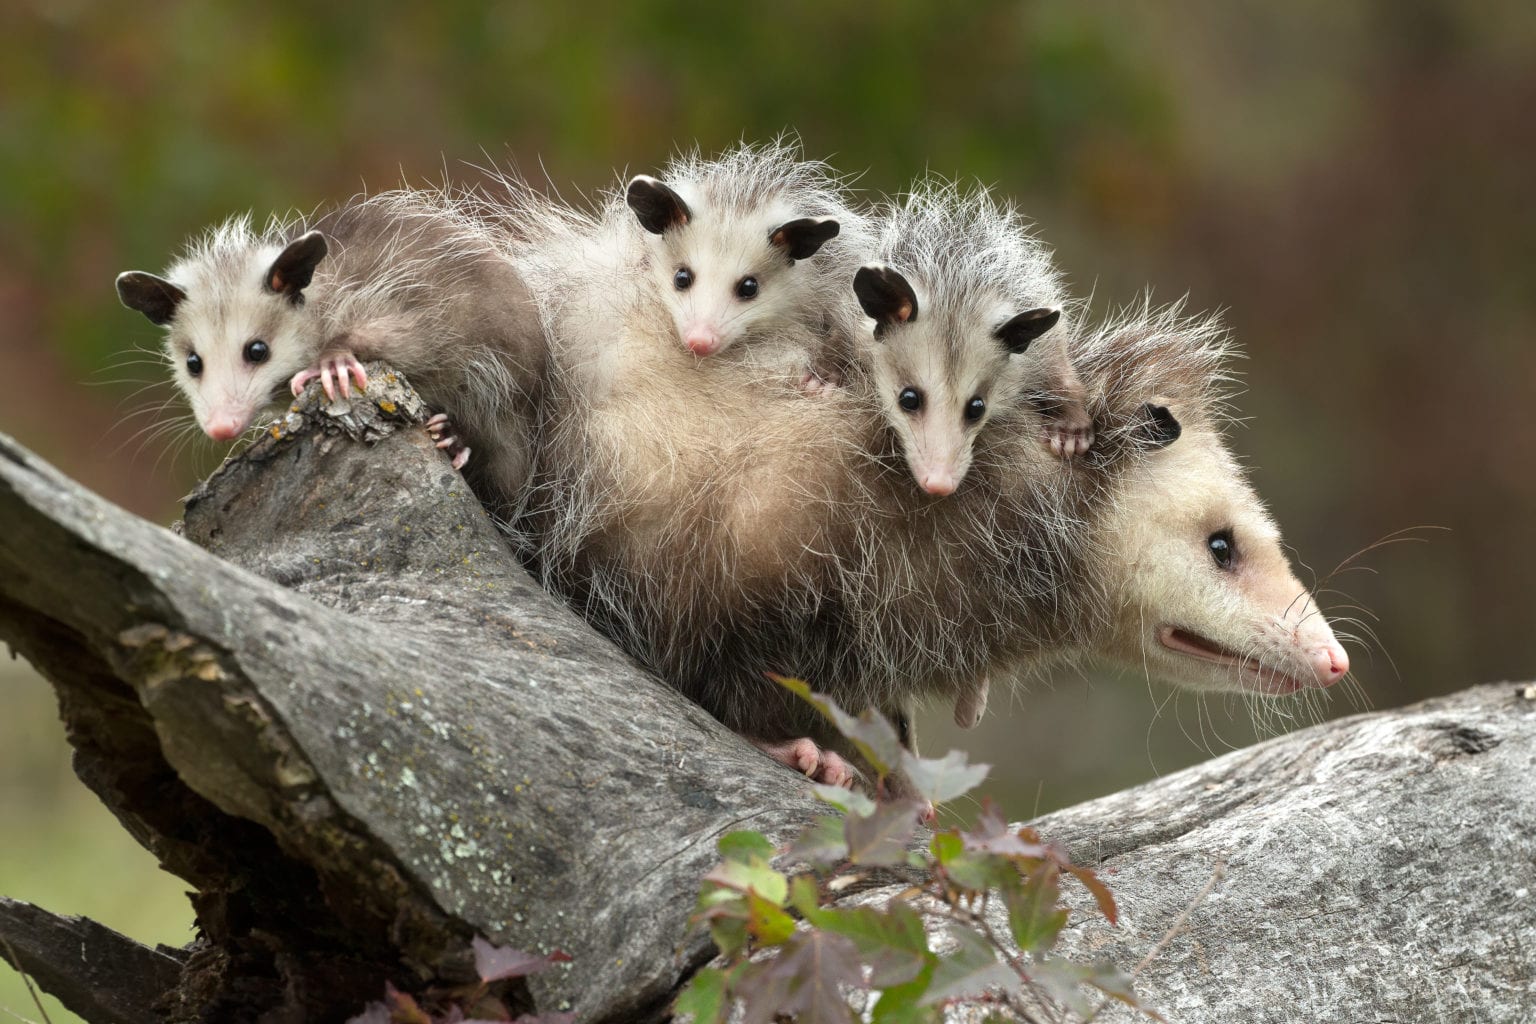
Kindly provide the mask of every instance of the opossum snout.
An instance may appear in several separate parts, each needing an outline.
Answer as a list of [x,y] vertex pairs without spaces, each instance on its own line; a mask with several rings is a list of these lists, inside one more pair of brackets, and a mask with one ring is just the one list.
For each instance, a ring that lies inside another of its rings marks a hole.
[[953,469],[946,467],[929,467],[918,476],[918,483],[924,492],[937,496],[946,496],[953,493],[957,489],[958,483]]
[[1305,655],[1312,668],[1318,687],[1328,687],[1344,677],[1349,672],[1349,659],[1347,653],[1337,641],[1332,640],[1304,651]]
[[222,413],[210,416],[204,426],[205,433],[212,439],[218,441],[226,441],[235,439],[244,432],[248,424],[248,419],[242,418],[232,414]]
[[703,325],[696,325],[689,328],[685,333],[683,340],[688,349],[698,356],[709,356],[719,351],[722,345],[722,340],[718,332],[711,327]]

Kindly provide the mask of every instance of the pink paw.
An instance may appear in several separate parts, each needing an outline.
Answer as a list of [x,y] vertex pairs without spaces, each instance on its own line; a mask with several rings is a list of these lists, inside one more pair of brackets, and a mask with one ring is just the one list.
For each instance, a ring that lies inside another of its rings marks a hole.
[[343,397],[350,397],[351,380],[355,377],[359,390],[366,390],[368,379],[364,368],[351,352],[333,352],[321,356],[314,365],[294,375],[290,382],[290,390],[296,398],[308,383],[317,378],[321,380],[323,389],[328,399],[334,400],[338,387]]
[[454,469],[461,469],[468,463],[472,450],[461,443],[452,432],[453,428],[450,419],[446,414],[438,413],[425,422],[425,426],[437,448],[446,450],[450,455]]
[[821,748],[809,738],[803,737],[795,740],[774,742],[748,738],[750,742],[776,761],[822,784],[851,788],[856,776],[851,766],[844,758],[832,751]]
[[836,390],[842,383],[840,375],[834,372],[819,372],[813,368],[807,370],[800,379],[799,388],[807,394],[814,396],[828,394]]
[[1075,414],[1069,412],[1049,420],[1045,429],[1046,441],[1052,452],[1060,458],[1068,459],[1085,454],[1090,450],[1094,439],[1092,420],[1082,413]]

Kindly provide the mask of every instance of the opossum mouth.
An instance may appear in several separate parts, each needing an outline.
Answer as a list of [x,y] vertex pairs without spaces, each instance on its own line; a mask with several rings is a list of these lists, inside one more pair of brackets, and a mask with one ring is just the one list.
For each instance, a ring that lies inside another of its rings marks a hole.
[[1261,664],[1252,657],[1244,657],[1217,643],[1191,631],[1171,625],[1165,625],[1158,630],[1158,640],[1166,648],[1174,652],[1216,664],[1232,667],[1258,691],[1271,696],[1291,694],[1304,688],[1307,684],[1286,672]]

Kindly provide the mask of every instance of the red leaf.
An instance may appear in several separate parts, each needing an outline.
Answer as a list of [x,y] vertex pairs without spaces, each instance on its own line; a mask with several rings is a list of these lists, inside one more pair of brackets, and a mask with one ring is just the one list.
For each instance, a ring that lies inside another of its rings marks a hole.
[[1069,865],[1064,868],[1077,878],[1093,895],[1101,913],[1112,926],[1117,925],[1117,908],[1116,903],[1109,889],[1091,869]]

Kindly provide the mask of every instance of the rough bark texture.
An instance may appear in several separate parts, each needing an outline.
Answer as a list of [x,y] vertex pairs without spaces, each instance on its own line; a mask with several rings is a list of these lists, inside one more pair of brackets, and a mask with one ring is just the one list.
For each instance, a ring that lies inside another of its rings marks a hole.
[[[92,990],[90,971],[157,958],[129,984],[102,983],[113,1002],[80,1005],[90,1021],[140,1020],[131,1007],[165,984],[156,1018],[173,1020],[340,1019],[380,994],[385,979],[409,988],[471,981],[470,939],[572,953],[573,962],[501,993],[510,1006],[539,1011],[573,1008],[587,1020],[655,1020],[710,948],[685,922],[719,833],[744,826],[787,838],[816,813],[804,785],[635,666],[528,579],[457,474],[419,428],[420,404],[397,377],[362,401],[327,404],[312,391],[278,427],[189,497],[183,539],[110,506],[0,436],[0,635],[54,682],[81,776],[162,864],[194,885],[201,939],[174,958],[101,930],[86,966],[56,936],[88,925],[35,912],[0,914],[0,929],[30,972],[59,994]],[[1524,1020],[1536,1017],[1536,703],[1510,685],[1301,732],[1043,820],[1042,830],[1106,872],[1127,913],[1118,932],[1087,927],[1069,940],[1131,966],[1149,950],[1221,862],[1227,875],[1142,976],[1142,989],[1175,1020]]]

